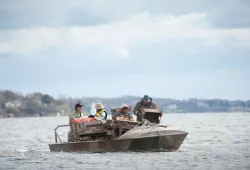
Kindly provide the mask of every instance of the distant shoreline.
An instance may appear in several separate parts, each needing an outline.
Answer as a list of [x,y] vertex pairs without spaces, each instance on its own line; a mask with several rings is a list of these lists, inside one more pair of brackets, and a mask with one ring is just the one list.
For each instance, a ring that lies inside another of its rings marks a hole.
[[[237,111],[239,112],[192,112],[180,113],[182,112],[174,113],[176,112],[163,113],[163,115],[174,114],[228,114],[233,113],[235,114],[250,113],[250,112],[243,112]],[[15,118],[41,118],[46,117],[44,118],[51,117],[55,118],[58,117],[67,117],[70,115],[66,115],[58,116],[55,114],[49,114],[51,115],[41,116],[26,116],[14,117],[16,116],[10,117],[6,117],[6,116],[4,117],[0,115],[0,119]],[[83,117],[85,117],[89,116],[89,114],[84,114]]]
[[[81,98],[64,98],[56,99],[49,95],[38,92],[25,95],[8,90],[0,90],[0,117],[32,117],[47,116],[57,114],[65,115],[69,114],[74,107],[77,102],[81,102],[84,106],[84,112],[91,112],[91,107],[92,109],[94,103],[98,102],[102,102],[106,109],[109,113],[111,108],[117,108],[124,104],[134,107],[137,102],[141,101],[141,97],[135,96],[125,96],[114,98],[83,97]],[[168,98],[152,98],[152,102],[158,105],[159,108],[162,112],[167,114],[170,113],[176,114],[183,113],[187,114],[192,113],[219,113],[223,112],[227,113],[236,112],[250,112],[250,100],[246,101],[240,100],[235,100],[231,101],[226,99],[205,99],[191,98],[187,99],[179,100]]]

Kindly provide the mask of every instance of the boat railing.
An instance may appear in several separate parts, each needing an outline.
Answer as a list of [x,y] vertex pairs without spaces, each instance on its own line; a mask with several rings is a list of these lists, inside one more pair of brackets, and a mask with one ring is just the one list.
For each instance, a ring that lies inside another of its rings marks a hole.
[[57,129],[60,127],[64,127],[69,126],[71,125],[59,125],[54,129],[55,133],[55,143],[57,143],[57,138],[60,142],[61,144],[62,142],[57,132]]

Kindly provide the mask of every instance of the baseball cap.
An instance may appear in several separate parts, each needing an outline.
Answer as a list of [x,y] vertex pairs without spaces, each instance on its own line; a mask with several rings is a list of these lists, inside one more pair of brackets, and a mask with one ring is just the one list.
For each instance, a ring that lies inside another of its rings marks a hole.
[[144,95],[143,99],[146,100],[150,100],[150,97],[148,95]]
[[85,105],[83,105],[79,103],[78,103],[74,106],[77,107],[83,107]]

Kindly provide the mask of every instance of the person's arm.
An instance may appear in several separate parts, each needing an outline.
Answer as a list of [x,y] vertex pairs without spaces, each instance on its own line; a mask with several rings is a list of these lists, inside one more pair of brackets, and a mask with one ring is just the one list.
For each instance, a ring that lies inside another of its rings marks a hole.
[[74,123],[72,121],[78,118],[77,115],[78,114],[74,111],[72,111],[69,116],[69,124],[70,124]]
[[101,114],[97,112],[96,113],[94,119],[97,120],[102,120],[102,114]]
[[139,110],[140,102],[138,102],[133,109],[133,112],[136,116],[136,112]]
[[117,115],[115,114],[117,113],[113,114],[112,119],[115,120],[116,120]]
[[115,118],[120,116],[120,112],[116,112],[112,117],[113,120],[115,120],[117,119]]

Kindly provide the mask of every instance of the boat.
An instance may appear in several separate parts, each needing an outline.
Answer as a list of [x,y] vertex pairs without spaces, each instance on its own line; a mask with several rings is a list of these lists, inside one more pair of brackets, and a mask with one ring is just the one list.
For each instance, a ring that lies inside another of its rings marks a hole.
[[[179,149],[188,134],[188,132],[177,130],[169,130],[166,125],[161,125],[155,115],[160,114],[159,110],[149,109],[150,110],[145,109],[144,118],[148,117],[141,122],[131,121],[124,119],[114,120],[110,119],[106,120],[93,120],[93,118],[84,118],[84,122],[76,122],[69,125],[60,125],[55,128],[55,144],[49,144],[50,151],[53,152],[115,152],[138,151],[175,151]],[[68,142],[62,142],[56,130],[60,127],[64,127],[66,126],[70,126],[70,134],[69,132]],[[151,123],[155,121],[159,123]],[[147,115],[152,114],[151,117]]]

